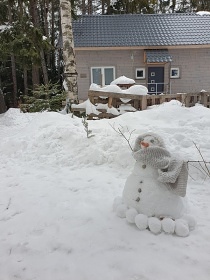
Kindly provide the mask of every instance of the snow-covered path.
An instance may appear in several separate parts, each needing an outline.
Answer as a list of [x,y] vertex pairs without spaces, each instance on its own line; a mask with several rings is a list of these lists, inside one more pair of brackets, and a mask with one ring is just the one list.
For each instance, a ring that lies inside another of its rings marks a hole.
[[210,110],[199,106],[188,109],[172,102],[146,111],[126,114],[112,120],[90,121],[89,125],[95,136],[87,139],[80,119],[55,113],[23,114],[13,109],[0,116],[0,280],[33,280],[66,280],[70,279],[81,280],[105,279],[114,280],[173,280],[177,279],[194,280],[209,280],[210,269],[210,179],[205,179],[197,168],[191,169],[187,194],[191,210],[197,221],[197,228],[186,238],[163,234],[154,235],[148,231],[139,231],[136,227],[117,217],[112,210],[112,204],[115,196],[121,195],[126,179],[132,169],[134,163],[127,143],[111,128],[110,124],[128,131],[135,130],[132,136],[132,142],[138,134],[149,130],[163,135],[170,150],[179,153],[187,159],[201,159],[192,141],[198,144],[206,160],[210,159]]

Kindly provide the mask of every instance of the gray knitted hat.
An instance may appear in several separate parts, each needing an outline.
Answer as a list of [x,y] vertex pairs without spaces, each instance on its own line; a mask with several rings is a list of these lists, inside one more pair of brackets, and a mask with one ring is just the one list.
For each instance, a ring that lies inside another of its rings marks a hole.
[[140,142],[144,140],[145,137],[150,136],[154,138],[154,140],[156,140],[158,148],[159,147],[165,148],[165,145],[163,140],[160,136],[155,133],[151,132],[147,132],[147,133],[142,134],[137,137],[135,143],[133,151],[135,152],[139,150],[140,148],[141,150]]
[[[183,160],[177,159],[166,150],[163,140],[161,137],[154,133],[149,133],[149,132],[141,135],[137,137],[134,148],[133,153],[133,157],[138,161],[143,163],[149,165],[158,170],[159,177],[156,179],[160,182],[166,185],[167,188],[176,195],[184,197],[186,194],[188,175],[187,164]],[[154,141],[153,145],[152,145],[145,149],[141,148],[140,142],[144,140],[144,138],[150,136]]]

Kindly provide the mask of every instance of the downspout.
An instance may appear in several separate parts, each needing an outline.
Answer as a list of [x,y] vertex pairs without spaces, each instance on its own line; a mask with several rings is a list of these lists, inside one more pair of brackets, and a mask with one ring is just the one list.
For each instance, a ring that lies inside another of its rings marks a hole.
[[171,93],[171,83],[170,76],[171,66],[171,62],[169,62],[168,76],[168,89],[170,95]]

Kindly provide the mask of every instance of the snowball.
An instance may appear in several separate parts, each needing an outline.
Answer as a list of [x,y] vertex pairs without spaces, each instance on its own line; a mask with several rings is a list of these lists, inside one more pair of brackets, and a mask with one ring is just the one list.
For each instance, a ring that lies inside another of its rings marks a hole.
[[138,214],[135,218],[135,223],[137,227],[141,230],[145,230],[148,226],[148,217],[146,215],[142,214]]
[[152,233],[157,234],[161,232],[161,222],[158,218],[154,217],[150,217],[148,220],[148,222],[149,228]]
[[138,214],[137,210],[133,208],[131,208],[127,210],[126,213],[126,218],[129,223],[135,223],[135,218]]
[[118,206],[116,210],[117,217],[118,216],[122,218],[125,218],[126,216],[127,206],[124,204],[122,204]]
[[192,216],[188,214],[185,215],[181,218],[186,221],[188,224],[190,232],[192,229],[193,231],[196,225],[196,221],[193,216]]
[[170,218],[164,218],[162,221],[162,228],[164,232],[170,234],[174,233],[175,227],[175,222]]
[[122,197],[118,196],[114,199],[113,206],[113,210],[116,211],[117,207],[121,204],[123,204],[122,199]]
[[176,235],[180,236],[181,237],[185,237],[189,235],[189,228],[188,224],[185,220],[181,219],[177,219],[176,221],[175,219],[175,231]]

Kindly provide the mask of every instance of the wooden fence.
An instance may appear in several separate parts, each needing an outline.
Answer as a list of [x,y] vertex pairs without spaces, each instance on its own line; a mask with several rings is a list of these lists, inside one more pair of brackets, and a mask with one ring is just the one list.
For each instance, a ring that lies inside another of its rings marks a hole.
[[[157,105],[173,100],[177,100],[181,102],[185,107],[193,107],[197,102],[210,109],[210,93],[206,92],[194,93],[167,94],[155,95],[137,95],[120,93],[106,92],[89,90],[88,95],[90,102],[95,105],[102,104],[107,104],[108,108],[113,108],[119,109],[123,105],[127,105],[132,107],[136,110],[146,110],[148,106]],[[112,118],[118,116],[109,112],[105,109],[96,109],[101,112],[99,115],[91,114],[90,113],[89,118],[97,117],[98,118]],[[73,113],[80,111],[83,112],[86,110],[84,108],[80,108],[76,106],[71,108]],[[124,104],[123,99],[129,99],[129,101]],[[125,111],[129,111],[129,109]]]

